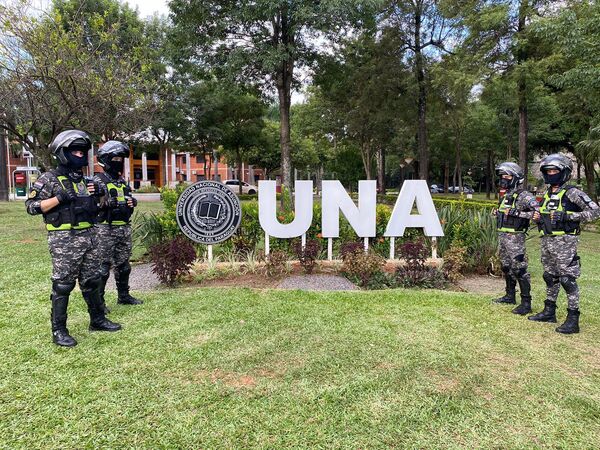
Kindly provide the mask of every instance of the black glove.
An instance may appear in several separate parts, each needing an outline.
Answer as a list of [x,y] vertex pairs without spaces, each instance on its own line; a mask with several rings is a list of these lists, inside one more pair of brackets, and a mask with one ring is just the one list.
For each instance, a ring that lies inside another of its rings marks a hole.
[[68,204],[75,200],[77,196],[74,190],[61,190],[56,194],[56,198],[57,198],[60,204]]
[[551,220],[552,223],[562,223],[567,221],[568,220],[568,216],[565,212],[561,211],[554,211]]
[[517,217],[519,217],[519,210],[515,208],[511,208],[507,211],[507,215]]
[[109,197],[107,203],[108,207],[113,208],[114,208],[118,207],[119,203],[118,197]]

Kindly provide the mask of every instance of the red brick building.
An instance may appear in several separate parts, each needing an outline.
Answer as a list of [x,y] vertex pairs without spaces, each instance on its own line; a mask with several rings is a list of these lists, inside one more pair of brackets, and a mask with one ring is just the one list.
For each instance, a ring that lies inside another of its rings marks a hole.
[[[206,179],[213,179],[216,171],[218,180],[237,179],[237,171],[234,165],[229,165],[225,159],[221,158],[217,163],[208,155],[196,155],[189,152],[182,152],[166,149],[159,151],[146,152],[135,149],[131,146],[129,159],[127,159],[124,177],[129,181],[134,189],[152,185],[158,187],[173,186],[180,182],[194,182]],[[11,186],[14,190],[14,182],[13,173],[17,168],[30,165],[35,166],[35,158],[15,157],[9,154],[9,165],[7,169],[11,182]],[[244,163],[242,167],[242,180],[250,184],[257,184],[258,180],[265,179],[263,170]],[[93,172],[97,173],[102,171],[95,156],[96,146],[94,150],[89,153],[90,163],[93,163]],[[91,174],[91,170],[87,169],[87,175]]]

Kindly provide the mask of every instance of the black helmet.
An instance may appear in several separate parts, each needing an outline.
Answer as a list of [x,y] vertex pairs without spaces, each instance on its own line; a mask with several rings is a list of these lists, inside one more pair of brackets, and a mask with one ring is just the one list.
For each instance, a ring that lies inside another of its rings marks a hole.
[[[562,185],[570,179],[573,169],[573,163],[571,159],[565,155],[560,153],[554,153],[556,154],[551,154],[542,159],[540,163],[540,170],[544,178],[545,183],[552,185]],[[560,174],[548,175],[547,171],[551,169],[558,170]]]
[[87,166],[87,152],[92,148],[92,143],[90,138],[87,133],[79,130],[67,130],[58,134],[49,145],[49,148],[54,158],[58,160],[60,164],[68,166],[73,164],[73,162],[65,152],[65,150],[71,151],[76,150],[84,151],[86,164]]
[[[525,178],[524,172],[522,168],[517,164],[513,162],[504,162],[497,165],[495,169],[496,174],[500,179],[501,187],[508,189],[512,189],[523,183]],[[505,180],[505,185],[502,185],[502,175],[508,175],[512,176],[512,180]]]
[[[106,142],[97,152],[98,161],[101,167],[108,173],[116,177],[122,174],[124,166],[124,162],[123,159],[129,156],[129,149],[127,145],[119,141],[112,140]],[[120,161],[112,161],[116,157],[124,158]]]

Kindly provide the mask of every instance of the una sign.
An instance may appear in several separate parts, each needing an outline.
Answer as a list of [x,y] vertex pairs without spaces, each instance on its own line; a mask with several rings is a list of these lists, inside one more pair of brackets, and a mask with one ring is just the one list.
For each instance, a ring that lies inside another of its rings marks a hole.
[[[359,237],[367,238],[376,236],[376,181],[359,181],[358,207],[338,180],[322,181],[322,236],[326,238],[339,238],[339,213],[342,212]],[[384,237],[403,237],[406,228],[422,228],[427,236],[443,236],[443,232],[426,180],[410,180],[404,182],[387,226]],[[306,233],[312,223],[313,185],[312,181],[295,181],[295,214],[293,222],[284,225],[277,220],[276,207],[276,181],[259,181],[258,195],[259,199],[259,221],[266,234],[279,238],[291,238],[301,236]],[[412,214],[412,208],[416,204],[417,214]]]

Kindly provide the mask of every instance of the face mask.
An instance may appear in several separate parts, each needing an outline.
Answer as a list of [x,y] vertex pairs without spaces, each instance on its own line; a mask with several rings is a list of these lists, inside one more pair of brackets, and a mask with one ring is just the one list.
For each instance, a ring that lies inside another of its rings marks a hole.
[[110,163],[107,168],[107,172],[112,176],[116,178],[123,174],[124,168],[124,160],[118,161],[111,160]]
[[544,182],[547,184],[552,185],[560,185],[562,182],[563,175],[560,171],[559,173],[551,175],[547,174],[548,173],[543,173]]
[[504,189],[508,189],[512,186],[512,182],[513,180],[506,179],[504,178],[500,178],[499,185],[500,188]]
[[68,161],[68,167],[74,169],[78,170],[88,165],[87,151],[86,153],[85,151],[82,157],[78,157],[74,155],[71,151],[65,151],[65,155]]

